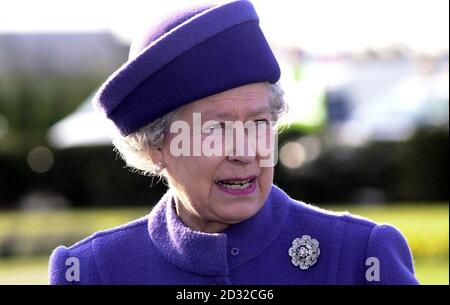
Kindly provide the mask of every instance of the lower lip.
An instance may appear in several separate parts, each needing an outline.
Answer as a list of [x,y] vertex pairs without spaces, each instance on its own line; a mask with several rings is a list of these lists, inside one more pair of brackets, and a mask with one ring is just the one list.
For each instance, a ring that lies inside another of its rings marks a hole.
[[229,194],[237,196],[241,196],[248,195],[254,192],[256,188],[256,179],[254,179],[251,183],[249,187],[245,189],[233,189],[227,188],[223,186],[216,184],[217,187],[222,191],[228,194]]

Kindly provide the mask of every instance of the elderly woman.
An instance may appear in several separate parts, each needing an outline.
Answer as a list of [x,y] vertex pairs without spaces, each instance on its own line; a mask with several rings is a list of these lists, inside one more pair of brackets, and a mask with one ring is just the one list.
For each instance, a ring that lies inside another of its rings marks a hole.
[[[148,216],[110,230],[99,232],[69,247],[61,246],[54,250],[50,259],[49,275],[51,284],[416,284],[411,254],[406,240],[397,229],[344,213],[328,212],[294,200],[273,184],[273,161],[272,151],[275,147],[272,121],[277,121],[286,109],[281,90],[276,83],[280,77],[279,66],[259,26],[258,18],[251,2],[238,0],[220,4],[200,6],[176,12],[152,28],[141,38],[132,43],[129,60],[104,83],[95,99],[97,105],[115,125],[122,135],[114,142],[129,166],[163,178],[168,182],[169,189]],[[239,133],[244,141],[237,140]]]

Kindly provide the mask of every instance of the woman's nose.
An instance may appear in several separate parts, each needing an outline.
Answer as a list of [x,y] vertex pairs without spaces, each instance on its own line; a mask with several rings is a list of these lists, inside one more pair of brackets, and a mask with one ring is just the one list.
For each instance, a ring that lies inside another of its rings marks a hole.
[[227,157],[230,162],[236,163],[243,164],[243,165],[252,163],[255,159],[255,156],[229,156]]
[[248,164],[252,162],[256,159],[257,152],[256,147],[256,142],[254,138],[245,134],[241,139],[234,139],[232,147],[229,147],[226,154],[229,161],[244,164]]

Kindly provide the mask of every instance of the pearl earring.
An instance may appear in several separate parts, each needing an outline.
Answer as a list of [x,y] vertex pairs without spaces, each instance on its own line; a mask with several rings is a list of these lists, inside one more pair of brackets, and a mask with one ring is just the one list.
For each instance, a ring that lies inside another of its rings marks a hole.
[[162,164],[163,163],[159,162],[155,165],[154,170],[155,174],[160,174],[162,172],[163,168]]

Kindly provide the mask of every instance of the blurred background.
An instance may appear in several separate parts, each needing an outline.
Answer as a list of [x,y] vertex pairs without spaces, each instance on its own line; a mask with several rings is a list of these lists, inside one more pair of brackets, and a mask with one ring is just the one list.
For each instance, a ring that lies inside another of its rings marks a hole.
[[[449,284],[448,150],[449,144],[449,2],[445,0],[311,1],[253,0],[261,19],[261,25],[282,66],[282,84],[291,110],[279,139],[279,161],[276,167],[275,183],[293,197],[327,209],[344,210],[397,226],[406,236],[412,249],[418,278],[423,284]],[[98,230],[109,228],[147,214],[165,190],[165,185],[129,171],[111,149],[111,125],[91,109],[90,98],[98,86],[127,59],[129,43],[140,28],[156,20],[170,9],[189,4],[193,1],[100,1],[2,0],[0,15],[0,284],[46,284],[48,256],[57,245],[69,245]]]

